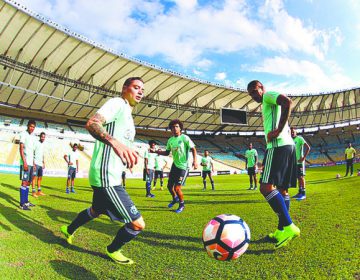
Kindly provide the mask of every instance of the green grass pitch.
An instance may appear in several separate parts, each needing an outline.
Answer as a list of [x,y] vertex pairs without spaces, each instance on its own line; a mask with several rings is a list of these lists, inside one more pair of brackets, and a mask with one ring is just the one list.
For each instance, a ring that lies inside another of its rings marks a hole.
[[[290,211],[293,220],[301,230],[301,237],[292,241],[287,247],[274,251],[274,245],[263,238],[277,227],[277,218],[259,191],[248,191],[248,175],[215,176],[216,191],[202,191],[202,181],[200,177],[188,178],[184,191],[186,206],[185,211],[178,215],[167,208],[170,198],[167,191],[154,190],[155,198],[145,198],[144,182],[140,180],[127,180],[127,190],[144,217],[146,228],[135,240],[125,246],[123,252],[137,263],[132,266],[121,266],[114,263],[107,258],[104,251],[115,235],[120,225],[112,222],[105,216],[89,223],[75,232],[74,245],[68,245],[59,232],[59,227],[70,222],[80,211],[90,206],[92,192],[86,179],[76,179],[76,194],[65,194],[65,178],[43,178],[43,191],[48,195],[34,199],[30,196],[30,201],[37,205],[30,211],[21,211],[18,206],[20,180],[14,175],[0,174],[0,271],[1,279],[182,279],[360,279],[360,177],[356,176],[347,178],[335,179],[337,173],[344,175],[345,166],[337,166],[307,169],[307,199],[300,202],[291,199]],[[203,228],[210,219],[222,213],[231,213],[239,216],[247,222],[251,231],[251,242],[247,252],[235,261],[227,262],[217,261],[208,257],[202,245],[201,237]],[[290,195],[294,195],[298,190],[290,188]],[[355,169],[360,168],[360,164],[356,164]]]

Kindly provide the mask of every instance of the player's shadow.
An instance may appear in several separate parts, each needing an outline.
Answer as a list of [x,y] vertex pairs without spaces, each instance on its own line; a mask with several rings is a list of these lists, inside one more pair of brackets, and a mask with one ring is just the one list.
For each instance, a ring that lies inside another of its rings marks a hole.
[[331,182],[339,179],[333,178],[327,178],[329,179],[314,180],[307,181],[306,184],[319,184],[329,182]]
[[210,191],[210,190],[208,191],[203,191],[195,193],[189,193],[189,197],[225,197],[232,197],[236,196],[236,197],[249,195],[254,193],[221,193],[214,191]]
[[[0,192],[0,198],[4,199],[6,201],[10,204],[16,207],[19,207],[19,200],[15,199],[14,197],[7,194],[3,192]],[[16,190],[17,188],[14,186],[2,183],[1,184],[2,186],[10,188]],[[18,190],[17,189],[17,194],[18,194]]]
[[246,204],[259,203],[263,203],[263,200],[259,199],[259,200],[221,200],[212,201],[204,200],[188,200],[187,199],[186,204],[191,205],[191,204],[198,205],[210,205],[218,204],[222,205],[229,204]]
[[68,201],[71,201],[79,203],[86,203],[90,205],[91,203],[90,197],[89,200],[83,200],[76,198],[73,197],[77,197],[77,194],[70,194],[65,196],[53,195],[52,193],[51,197],[52,197]]
[[58,260],[52,260],[51,259],[50,264],[54,270],[55,271],[60,275],[67,279],[83,279],[94,280],[98,279],[95,274],[82,267],[66,261]]

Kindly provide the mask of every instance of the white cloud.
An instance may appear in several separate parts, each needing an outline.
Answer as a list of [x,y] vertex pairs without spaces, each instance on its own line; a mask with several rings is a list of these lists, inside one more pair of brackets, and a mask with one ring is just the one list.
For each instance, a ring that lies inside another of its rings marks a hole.
[[215,74],[215,80],[225,81],[224,80],[226,79],[227,75],[225,72],[219,72]]
[[287,77],[289,81],[281,84],[269,84],[266,86],[271,88],[289,93],[320,92],[338,89],[348,88],[353,81],[342,73],[342,70],[333,62],[326,63],[325,68],[329,71],[325,72],[319,65],[309,61],[303,60],[299,61],[284,57],[276,57],[265,59],[262,64],[248,69],[255,72],[269,73],[275,75],[279,75]]

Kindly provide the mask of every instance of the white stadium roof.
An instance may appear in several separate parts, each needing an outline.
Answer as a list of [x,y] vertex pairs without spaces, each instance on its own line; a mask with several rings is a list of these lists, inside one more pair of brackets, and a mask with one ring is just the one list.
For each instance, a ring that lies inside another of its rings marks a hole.
[[[109,98],[119,95],[124,80],[132,75],[144,78],[146,95],[143,101],[134,111],[135,124],[139,127],[159,129],[166,128],[170,119],[178,118],[182,120],[187,130],[201,131],[246,132],[262,130],[262,126],[260,106],[251,99],[244,90],[227,87],[202,81],[157,67],[144,62],[127,57],[76,34],[10,0],[0,0],[0,103],[8,108],[18,108],[42,114],[49,114],[72,120],[84,121],[91,115]],[[291,115],[290,124],[299,128],[322,127],[338,123],[351,124],[360,120],[360,102],[359,87],[335,92],[310,95],[291,95],[294,107]],[[222,107],[246,109],[248,113],[248,126],[221,125],[220,120],[220,111]]]

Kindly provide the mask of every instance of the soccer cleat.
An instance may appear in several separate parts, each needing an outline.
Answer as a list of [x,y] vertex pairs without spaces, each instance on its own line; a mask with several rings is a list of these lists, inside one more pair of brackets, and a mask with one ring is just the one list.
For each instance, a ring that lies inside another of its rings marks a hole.
[[253,190],[257,190],[257,186],[256,185],[253,189]]
[[68,193],[69,195],[70,191],[67,187],[66,192],[67,195]]
[[163,187],[160,187],[161,192],[163,189]]
[[153,194],[147,194],[146,197],[149,197],[152,198],[156,196]]
[[66,239],[68,244],[72,244],[73,242],[74,235],[68,233],[68,230],[66,225],[62,225],[64,226],[61,226],[60,230],[64,235]]
[[216,188],[212,188],[212,191],[216,190],[214,189]]
[[301,196],[301,193],[300,192],[295,195],[291,197],[296,199]]
[[26,202],[25,205],[28,207],[35,207],[35,205],[30,202]]
[[180,207],[176,210],[175,211],[176,213],[180,213],[184,210],[185,206],[184,205],[180,205],[182,206],[178,206]]
[[288,242],[297,237],[300,236],[300,230],[297,226],[292,223],[291,225],[287,226],[285,226],[283,231],[280,235],[278,239],[278,241],[275,246],[275,249],[278,249],[287,245],[288,243]]
[[73,193],[75,193],[75,190],[72,188],[70,192]]
[[176,197],[172,200],[174,201],[172,201],[168,204],[168,208],[172,208],[178,201],[179,203],[179,201],[178,197]]
[[283,232],[283,230],[276,229],[275,232],[271,233],[268,234],[268,237],[269,239],[278,241],[281,236],[281,235]]
[[306,199],[306,195],[304,194],[302,194],[295,199],[298,200],[298,201]]
[[20,209],[25,210],[31,210],[26,204],[25,202],[24,204],[20,205]]
[[202,191],[205,191],[206,189],[207,188],[203,188]]
[[114,261],[119,264],[126,265],[130,265],[134,263],[134,261],[128,258],[121,253],[121,250],[116,251],[112,253],[108,252],[108,249],[106,249],[106,254]]
[[37,196],[45,196],[46,194],[41,191],[38,191],[37,194]]
[[38,197],[38,194],[34,191],[33,190],[32,195],[35,199],[36,198]]
[[252,186],[251,186],[246,190],[253,190]]

